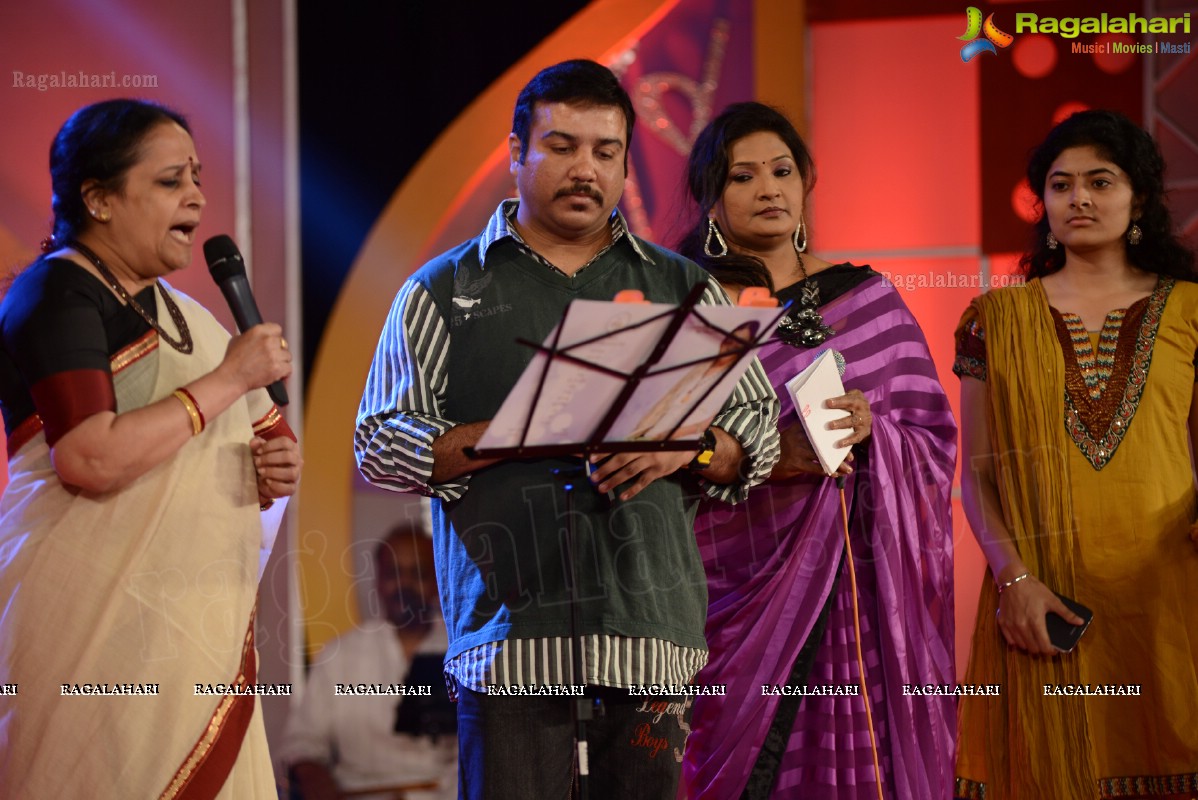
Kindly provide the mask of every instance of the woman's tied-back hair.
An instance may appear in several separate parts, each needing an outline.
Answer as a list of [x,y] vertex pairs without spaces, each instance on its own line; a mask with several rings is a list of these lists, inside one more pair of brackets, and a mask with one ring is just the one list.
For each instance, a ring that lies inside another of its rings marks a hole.
[[137,163],[142,143],[151,130],[163,123],[176,123],[190,134],[190,128],[185,118],[177,112],[152,102],[130,99],[114,99],[87,106],[75,112],[60,129],[50,148],[50,169],[53,193],[52,206],[54,217],[53,239],[57,246],[80,234],[88,217],[81,191],[85,181],[96,180],[104,191],[120,192],[129,169]]
[[676,247],[679,253],[694,261],[723,283],[742,287],[761,286],[774,290],[768,270],[760,259],[731,251],[724,257],[712,258],[704,253],[704,242],[708,232],[708,215],[723,193],[728,181],[730,149],[735,142],[753,133],[768,132],[776,134],[789,149],[803,184],[805,196],[809,193],[816,179],[813,161],[807,146],[790,121],[776,108],[757,102],[742,102],[730,105],[701,131],[696,140],[688,160],[687,181],[690,195],[697,207],[695,220]]

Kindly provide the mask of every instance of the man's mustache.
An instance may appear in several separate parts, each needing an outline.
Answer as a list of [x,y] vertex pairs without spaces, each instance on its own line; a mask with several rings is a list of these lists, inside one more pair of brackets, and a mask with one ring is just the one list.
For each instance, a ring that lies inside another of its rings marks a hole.
[[563,197],[583,195],[595,200],[598,204],[603,205],[603,195],[591,185],[587,183],[575,183],[569,186],[559,189],[555,194],[554,199],[564,198]]

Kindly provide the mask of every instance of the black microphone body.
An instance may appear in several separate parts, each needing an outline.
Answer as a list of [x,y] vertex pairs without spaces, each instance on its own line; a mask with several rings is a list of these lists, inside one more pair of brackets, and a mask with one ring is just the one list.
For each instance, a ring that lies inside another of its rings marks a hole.
[[[249,285],[243,258],[237,246],[228,235],[218,235],[207,240],[203,247],[205,258],[212,276],[222,292],[231,310],[239,331],[243,332],[256,325],[261,324],[263,320]],[[277,381],[266,387],[272,400],[282,407],[290,402],[282,381]]]

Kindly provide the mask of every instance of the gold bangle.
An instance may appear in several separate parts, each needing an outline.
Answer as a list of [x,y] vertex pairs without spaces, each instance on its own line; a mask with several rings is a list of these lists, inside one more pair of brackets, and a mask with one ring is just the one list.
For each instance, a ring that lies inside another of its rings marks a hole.
[[1000,595],[1003,591],[1017,583],[1031,577],[1030,572],[1025,572],[1010,580],[1002,584],[998,584],[998,592]]
[[179,387],[178,391],[181,391],[191,402],[192,406],[199,418],[200,426],[200,432],[206,428],[206,419],[196,399],[186,387]]
[[193,436],[199,435],[203,430],[205,425],[205,421],[194,399],[186,389],[179,388],[172,393],[184,406],[191,420],[193,431]]
[[275,500],[272,498],[268,498],[263,503],[260,499],[260,511],[265,511],[271,508],[274,504]]

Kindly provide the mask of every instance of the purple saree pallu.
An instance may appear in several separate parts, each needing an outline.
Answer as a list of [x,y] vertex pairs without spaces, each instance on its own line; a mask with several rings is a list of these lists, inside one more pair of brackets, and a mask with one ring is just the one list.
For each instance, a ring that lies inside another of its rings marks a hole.
[[[954,683],[951,493],[956,454],[956,426],[920,329],[889,281],[875,275],[818,309],[835,334],[819,347],[806,350],[773,339],[761,351],[761,359],[780,397],[782,430],[799,422],[784,384],[829,347],[845,355],[845,390],[860,389],[870,401],[873,432],[846,485],[862,634],[862,649],[886,797],[907,800],[940,800],[951,796],[956,706],[951,696],[910,693],[904,686],[950,685]],[[773,788],[773,797],[874,799],[878,796],[864,698],[843,692],[860,684],[848,564],[837,573],[845,547],[839,493],[832,478],[805,476],[756,487],[740,506],[705,502],[695,526],[709,582],[708,640],[711,658],[695,682],[726,685],[726,697],[697,697],[684,763],[685,789],[690,798],[739,798],[745,789],[795,663],[826,603],[830,605],[827,626],[815,652],[808,686],[837,694],[803,696],[788,734]]]

